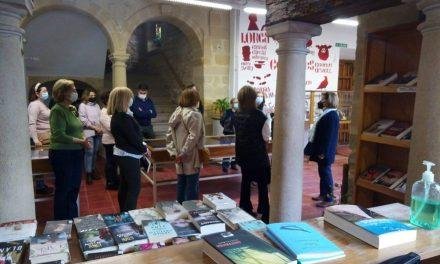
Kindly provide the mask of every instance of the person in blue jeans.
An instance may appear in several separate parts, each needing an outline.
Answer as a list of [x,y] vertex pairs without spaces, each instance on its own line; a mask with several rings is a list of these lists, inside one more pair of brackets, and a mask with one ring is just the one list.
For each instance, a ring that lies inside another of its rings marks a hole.
[[[226,110],[222,116],[220,120],[220,123],[223,127],[223,134],[226,135],[234,135],[235,133],[234,124],[235,114],[238,109],[239,105],[238,99],[234,98],[233,97],[230,101],[230,106],[231,108]],[[228,170],[230,165],[232,170],[237,170],[235,159],[236,158],[224,158],[222,162],[222,169],[225,174]]]
[[157,113],[153,101],[148,97],[149,89],[146,84],[140,84],[138,87],[137,96],[134,97],[133,103],[130,109],[133,113],[133,116],[139,125],[144,138],[149,139],[153,139],[155,136],[153,127],[151,121],[152,118],[157,118]]
[[179,100],[179,105],[169,119],[169,129],[167,135],[167,150],[171,156],[175,159],[176,172],[178,180],[177,187],[177,201],[180,203],[187,200],[194,200],[198,199],[199,187],[199,175],[202,164],[200,163],[199,150],[204,148],[204,138],[205,132],[202,114],[197,110],[200,99],[199,94],[196,89],[186,88],[182,93]]
[[311,199],[318,202],[315,206],[319,207],[326,207],[334,204],[333,186],[334,186],[331,168],[331,165],[335,162],[336,149],[338,141],[339,119],[339,115],[337,110],[338,104],[338,97],[336,93],[328,92],[322,94],[321,100],[318,104],[318,108],[322,108],[323,112],[316,122],[315,126],[310,131],[309,141],[303,153],[312,161],[316,162],[318,165],[318,171],[320,179],[320,195]]

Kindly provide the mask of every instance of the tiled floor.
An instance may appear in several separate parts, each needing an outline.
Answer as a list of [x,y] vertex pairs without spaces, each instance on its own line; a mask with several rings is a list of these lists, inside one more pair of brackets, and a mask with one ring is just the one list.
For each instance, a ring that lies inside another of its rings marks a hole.
[[[101,180],[94,181],[92,185],[86,185],[83,180],[80,192],[80,214],[85,215],[97,213],[111,213],[118,212],[119,208],[117,198],[117,191],[109,191],[105,190],[105,181],[103,177]],[[302,218],[305,219],[317,217],[322,215],[323,210],[316,207],[311,197],[319,194],[319,180],[316,163],[311,162],[304,165],[303,192],[303,199]],[[204,193],[223,192],[238,202],[240,193],[240,177],[206,181],[200,181],[200,194]],[[344,155],[337,155],[335,163],[332,168],[335,183],[340,187],[342,180],[342,167],[347,161],[348,148],[343,147],[337,152]],[[144,179],[142,179],[142,186],[138,201],[138,208],[153,207],[152,185]],[[52,202],[42,202],[37,204],[37,220],[41,222],[52,219]],[[170,200],[175,199],[176,193],[176,185],[158,186],[158,200]],[[222,168],[218,165],[212,165],[201,173],[219,173]],[[161,169],[160,174],[166,177],[174,177],[174,171],[171,167]],[[257,203],[257,190],[253,190],[252,201],[256,209]],[[340,188],[335,188],[335,195],[339,198]],[[99,171],[102,171],[103,161],[99,161]]]

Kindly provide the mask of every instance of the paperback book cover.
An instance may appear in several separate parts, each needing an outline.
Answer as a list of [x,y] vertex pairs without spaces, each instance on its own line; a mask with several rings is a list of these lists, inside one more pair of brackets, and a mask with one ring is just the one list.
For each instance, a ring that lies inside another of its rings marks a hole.
[[362,133],[379,136],[381,134],[387,129],[394,124],[395,121],[393,120],[383,119],[378,121],[372,125],[367,129]]
[[61,220],[59,221],[47,221],[46,224],[43,234],[53,234],[60,233],[64,232],[67,236],[69,240],[71,236],[72,223],[72,220]]
[[189,212],[191,221],[193,222],[196,227],[200,230],[201,235],[206,235],[219,232],[223,232],[226,230],[225,223],[223,222],[215,215],[210,211],[206,210],[198,210],[196,211],[191,211]]
[[199,234],[198,236],[194,236],[180,237],[176,237],[172,239],[172,244],[175,245],[182,244],[194,241],[200,240],[201,238],[201,237]]
[[407,178],[405,177],[400,183],[396,185],[393,189],[400,192],[405,193],[406,191],[407,182]]
[[147,240],[148,238],[144,230],[141,226],[139,226],[134,223],[128,223],[124,224],[116,225],[109,227],[109,229],[111,234],[112,234],[115,241],[118,245],[120,244],[129,243],[135,241],[143,240]]
[[65,262],[69,262],[70,258],[69,247],[68,248],[67,235],[64,233],[60,233],[54,234],[43,235],[32,237],[30,243],[29,258],[32,263],[40,263],[48,261],[53,261],[60,260]]
[[183,219],[188,217],[188,213],[186,209],[180,204],[176,201],[160,201],[162,202],[157,202],[155,207],[162,215],[167,221],[173,221],[179,219]]
[[411,127],[410,123],[406,122],[394,122],[393,125],[386,129],[381,135],[381,136],[386,137],[398,139],[402,139],[405,135],[411,131]]
[[313,228],[309,224],[302,222],[286,222],[282,223],[275,223],[267,225],[267,236],[292,256],[296,257],[301,264],[315,263],[337,259],[345,257],[344,252],[332,242],[330,241],[320,233]]
[[189,211],[202,210],[210,210],[211,208],[206,205],[200,200],[187,200],[189,201],[184,201],[183,200],[182,205],[189,213]]
[[215,210],[227,209],[231,209],[236,207],[236,202],[221,192],[216,193],[208,194],[203,194],[203,202]]
[[166,246],[165,243],[158,242],[160,243],[146,243],[133,246],[133,250],[136,251],[147,251],[153,249],[161,248]]
[[[205,254],[206,254],[218,263],[235,263],[239,264],[243,263],[252,264],[259,264],[266,263],[275,264],[296,263],[296,259],[294,257],[290,257],[274,247],[270,245],[246,231],[242,230],[237,230],[229,232],[224,232],[208,235],[203,238],[204,242],[202,247]],[[229,262],[224,261],[224,259],[229,260]]]
[[217,214],[218,218],[225,222],[229,227],[233,229],[237,229],[239,223],[244,222],[255,220],[257,220],[242,209],[238,207],[235,208],[231,209],[226,209],[217,211]]
[[107,227],[103,219],[101,214],[94,214],[96,215],[91,215],[75,218],[73,220],[78,233],[80,233],[91,230],[96,230]]
[[177,237],[178,236],[176,232],[170,223],[166,221],[162,220],[156,220],[146,221],[144,220],[142,224],[150,243],[165,242],[172,239],[173,237]]
[[367,170],[362,173],[361,178],[369,181],[373,182],[380,177],[384,175],[391,170],[388,166],[382,165],[372,165],[374,166],[370,166]]
[[117,247],[115,242],[108,228],[105,227],[100,229],[92,230],[85,231],[79,234],[80,245],[84,255],[88,260],[88,253],[96,253],[113,251],[117,251]]
[[142,209],[138,209],[129,211],[129,213],[132,218],[137,225],[142,225],[142,221],[145,220],[159,220],[163,219],[163,216],[154,208],[144,208]]
[[200,235],[200,232],[198,230],[190,220],[186,219],[179,219],[172,222],[171,223],[172,226],[176,232],[176,233],[178,237],[182,237],[195,236]]
[[20,240],[18,241],[4,242],[0,242],[0,263],[8,264],[12,264],[21,263],[24,253],[25,245],[24,240]]
[[253,221],[248,221],[239,223],[239,228],[245,230],[249,232],[260,231],[266,231],[266,225],[263,221],[259,220],[251,220]]
[[29,240],[30,237],[35,236],[37,228],[37,221],[35,220],[25,220],[23,221],[10,222],[6,223],[0,224],[0,242],[7,242],[21,240]]
[[123,213],[109,214],[103,214],[102,216],[105,223],[107,227],[110,227],[124,224],[129,223],[134,223],[134,221],[133,219],[128,212],[121,212]]
[[403,172],[396,170],[391,170],[384,175],[376,179],[373,183],[379,184],[391,189],[399,183],[401,183],[400,182],[406,174]]

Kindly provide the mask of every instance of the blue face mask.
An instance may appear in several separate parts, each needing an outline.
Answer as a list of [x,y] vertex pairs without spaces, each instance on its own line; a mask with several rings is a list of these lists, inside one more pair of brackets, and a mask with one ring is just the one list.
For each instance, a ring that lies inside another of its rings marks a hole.
[[42,92],[41,95],[41,99],[44,100],[48,100],[49,96],[48,92]]

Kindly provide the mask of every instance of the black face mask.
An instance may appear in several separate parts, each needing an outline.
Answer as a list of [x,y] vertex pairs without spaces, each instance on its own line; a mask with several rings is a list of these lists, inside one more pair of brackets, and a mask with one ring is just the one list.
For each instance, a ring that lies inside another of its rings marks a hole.
[[91,97],[90,99],[89,97],[89,102],[94,103],[96,102],[96,97]]
[[324,102],[323,101],[319,101],[317,104],[318,109],[324,109]]

